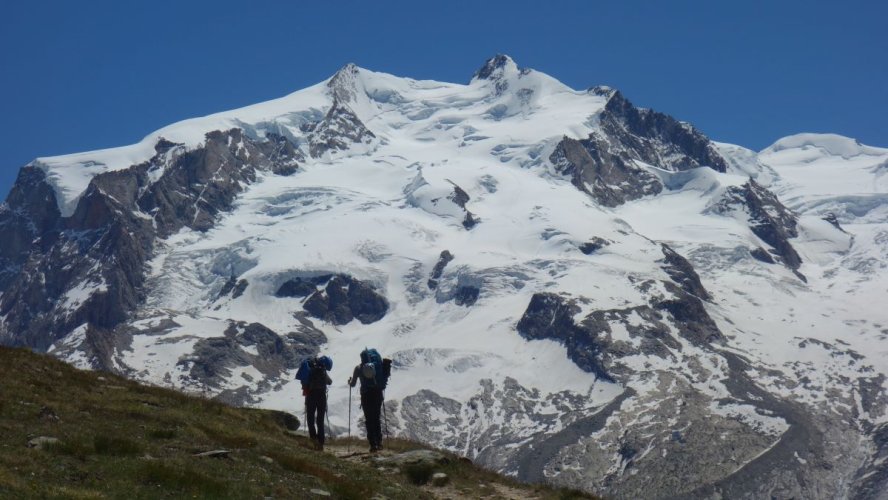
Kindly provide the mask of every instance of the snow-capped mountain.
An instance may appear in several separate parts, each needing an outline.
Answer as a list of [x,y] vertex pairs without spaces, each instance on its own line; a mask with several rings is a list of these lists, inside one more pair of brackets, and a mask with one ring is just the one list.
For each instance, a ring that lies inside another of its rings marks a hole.
[[886,388],[888,341],[888,151],[835,135],[803,134],[782,139],[760,153],[710,140],[693,126],[652,110],[637,108],[618,91],[601,86],[579,91],[500,55],[487,61],[467,84],[411,80],[347,65],[328,80],[273,101],[169,125],[132,146],[36,160],[24,167],[0,214],[0,342],[46,350],[79,366],[117,371],[140,380],[213,395],[232,402],[302,412],[301,393],[293,376],[302,357],[321,352],[334,358],[329,420],[341,432],[347,425],[348,378],[363,346],[374,346],[396,361],[386,405],[389,431],[455,450],[486,466],[532,481],[550,481],[622,498],[888,498],[888,424]]

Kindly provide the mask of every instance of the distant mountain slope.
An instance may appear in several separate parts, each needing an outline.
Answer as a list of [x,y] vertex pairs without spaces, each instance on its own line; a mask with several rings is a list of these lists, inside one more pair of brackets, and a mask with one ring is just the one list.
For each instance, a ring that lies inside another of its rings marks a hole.
[[395,374],[387,393],[390,429],[402,436],[434,444],[521,479],[554,482],[616,497],[732,497],[874,498],[888,487],[885,444],[888,313],[882,305],[888,289],[887,151],[829,134],[803,134],[782,139],[760,153],[711,140],[693,126],[656,111],[636,107],[618,91],[604,87],[575,90],[499,55],[485,62],[468,84],[413,80],[346,65],[330,79],[277,100],[170,125],[132,146],[35,160],[24,168],[0,214],[0,342],[37,348],[76,364],[246,405],[284,409],[300,405],[295,370],[303,357],[321,352],[334,358],[330,404],[332,426],[346,428],[348,392],[343,385],[364,346],[373,346],[394,359]]

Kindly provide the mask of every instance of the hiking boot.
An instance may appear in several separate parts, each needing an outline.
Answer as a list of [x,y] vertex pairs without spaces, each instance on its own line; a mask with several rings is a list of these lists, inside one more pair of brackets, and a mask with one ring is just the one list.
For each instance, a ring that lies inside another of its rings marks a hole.
[[377,446],[373,445],[371,445],[369,452],[371,453],[375,453],[379,451],[379,449]]

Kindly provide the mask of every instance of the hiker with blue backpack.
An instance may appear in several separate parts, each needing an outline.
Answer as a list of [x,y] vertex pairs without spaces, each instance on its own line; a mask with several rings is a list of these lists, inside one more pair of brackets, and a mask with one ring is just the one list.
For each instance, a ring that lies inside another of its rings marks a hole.
[[297,371],[296,378],[301,381],[303,395],[305,399],[306,419],[308,424],[309,436],[317,450],[323,451],[325,439],[324,420],[327,409],[327,387],[333,383],[327,372],[332,369],[332,359],[327,356],[321,356],[305,359]]
[[391,371],[391,360],[382,358],[376,349],[366,347],[360,354],[361,363],[355,367],[353,375],[348,381],[349,387],[354,387],[360,379],[360,386],[361,405],[364,415],[367,436],[370,446],[370,452],[377,452],[383,448],[382,439],[382,426],[381,417],[384,401],[384,393]]

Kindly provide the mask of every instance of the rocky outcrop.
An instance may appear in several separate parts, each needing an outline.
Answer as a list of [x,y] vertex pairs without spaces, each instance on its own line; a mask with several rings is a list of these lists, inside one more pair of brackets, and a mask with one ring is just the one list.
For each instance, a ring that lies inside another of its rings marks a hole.
[[750,251],[750,255],[757,260],[769,264],[775,264],[776,262],[769,252],[764,249],[760,247],[756,247]]
[[453,192],[448,197],[448,199],[463,210],[465,214],[462,223],[463,227],[468,230],[471,229],[479,222],[475,216],[467,209],[466,205],[470,199],[470,196],[461,188],[457,185],[451,182],[453,185]]
[[288,280],[281,285],[275,293],[275,297],[289,297],[298,298],[307,297],[318,291],[318,286],[326,284],[334,275],[329,274],[317,276],[305,278],[298,277]]
[[640,163],[671,171],[680,171],[702,167],[709,167],[719,172],[725,172],[727,168],[725,161],[708,138],[688,124],[678,121],[667,115],[650,110],[637,108],[619,92],[608,88],[596,87],[589,91],[607,98],[607,104],[598,117],[600,128],[581,141],[565,136],[548,159],[558,174],[568,177],[577,188],[589,194],[603,206],[614,207],[629,201],[660,193],[664,187],[658,177],[643,167]]
[[477,287],[469,285],[462,285],[457,288],[454,293],[454,304],[462,306],[473,306],[477,300],[480,294],[480,289]]
[[612,381],[611,375],[607,373],[602,362],[602,345],[598,343],[598,336],[596,332],[576,324],[572,318],[579,312],[579,307],[567,299],[555,294],[543,292],[534,294],[516,328],[521,336],[528,339],[554,339],[564,344],[572,361],[583,370],[594,374],[599,378]]
[[95,329],[112,332],[143,299],[144,268],[158,238],[164,238],[184,227],[202,231],[209,229],[221,213],[230,210],[236,196],[263,171],[290,173],[297,167],[295,148],[281,137],[272,135],[266,140],[252,139],[239,129],[209,132],[203,145],[190,150],[160,138],[155,147],[156,155],[147,162],[96,175],[78,201],[71,215],[62,218],[52,189],[38,163],[24,168],[6,203],[0,209],[0,231],[13,243],[0,250],[2,295],[0,299],[0,339],[3,343],[45,349],[78,326],[86,324]]
[[428,280],[428,285],[429,289],[434,290],[437,288],[440,279],[447,264],[455,258],[447,249],[441,252],[438,262],[436,263]]
[[703,286],[696,271],[689,261],[675,251],[664,242],[661,246],[662,251],[665,257],[663,261],[663,269],[670,277],[675,282],[686,292],[703,300],[711,300],[711,296]]
[[307,135],[309,154],[312,158],[319,158],[329,152],[344,151],[349,149],[356,144],[371,145],[376,137],[361,121],[349,106],[336,99],[333,104],[321,121],[304,126],[303,130]]
[[581,141],[565,137],[558,145],[549,159],[558,174],[570,178],[573,185],[588,194],[600,204],[609,207],[615,207],[629,201],[660,193],[662,189],[662,185],[658,177],[638,166],[629,158],[611,151],[611,147],[608,142],[592,137]]
[[346,275],[336,275],[329,280],[323,290],[318,290],[303,303],[303,308],[310,316],[339,325],[344,325],[356,319],[365,325],[382,319],[388,310],[388,301],[381,295],[368,283]]
[[609,99],[599,119],[602,132],[610,144],[617,145],[620,151],[630,158],[670,171],[680,171],[702,167],[709,167],[718,172],[726,172],[727,164],[708,137],[686,122],[681,122],[670,116],[653,110],[636,107],[618,91],[602,87],[595,87],[589,91]]
[[[311,327],[303,327],[301,331],[280,335],[259,323],[232,322],[222,337],[212,337],[199,340],[194,346],[192,352],[179,360],[177,364],[187,370],[191,379],[205,388],[221,390],[235,382],[254,387],[251,392],[263,392],[272,388],[272,383],[279,384],[284,371],[297,369],[304,358],[317,355],[320,345],[327,341],[323,333]],[[265,377],[261,380],[232,380],[232,370],[251,365]],[[242,404],[248,401],[250,391],[222,391],[219,397],[232,403]]]
[[591,240],[584,243],[579,246],[579,250],[586,255],[591,255],[602,249],[610,244],[610,242],[602,238],[598,237],[593,237]]
[[[784,265],[790,269],[805,282],[805,278],[798,270],[802,263],[801,258],[789,240],[798,236],[797,216],[782,204],[776,195],[751,179],[741,187],[732,186],[728,188],[719,200],[707,209],[707,212],[728,215],[741,212],[746,214],[751,232],[772,248],[772,253],[779,258]],[[760,255],[759,260],[767,261]]]

